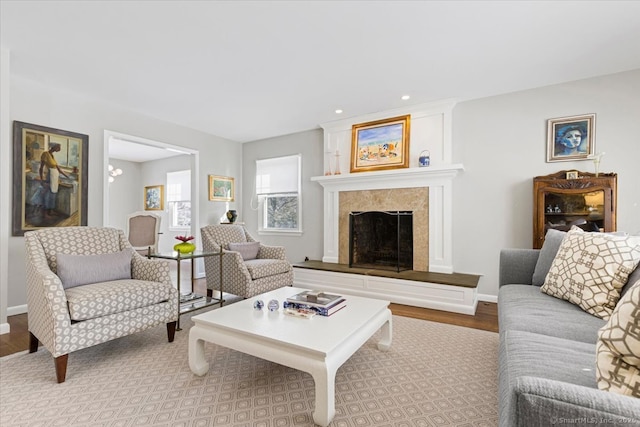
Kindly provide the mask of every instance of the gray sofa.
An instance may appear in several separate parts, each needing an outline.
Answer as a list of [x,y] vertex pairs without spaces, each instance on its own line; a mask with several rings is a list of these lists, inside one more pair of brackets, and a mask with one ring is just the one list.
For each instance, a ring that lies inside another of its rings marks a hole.
[[[539,286],[550,266],[554,253],[543,253],[539,250],[529,249],[504,249],[500,255],[500,284],[498,300],[500,347],[499,352],[499,423],[500,427],[529,426],[546,426],[558,424],[622,426],[640,425],[640,399],[599,390],[596,381],[596,347],[598,329],[605,325],[605,321],[585,312],[579,307],[568,302],[542,293]],[[630,278],[624,292],[640,277],[640,266]],[[539,256],[548,258],[538,263]]]

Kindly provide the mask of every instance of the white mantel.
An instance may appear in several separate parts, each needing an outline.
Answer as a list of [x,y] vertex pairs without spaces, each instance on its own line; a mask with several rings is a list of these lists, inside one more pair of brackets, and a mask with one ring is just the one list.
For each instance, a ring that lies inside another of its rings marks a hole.
[[448,273],[453,273],[452,222],[452,181],[464,168],[462,164],[452,164],[417,168],[409,168],[314,177],[310,178],[324,187],[324,247],[323,262],[338,263],[339,231],[339,192],[348,191],[429,187],[429,270],[433,272]]

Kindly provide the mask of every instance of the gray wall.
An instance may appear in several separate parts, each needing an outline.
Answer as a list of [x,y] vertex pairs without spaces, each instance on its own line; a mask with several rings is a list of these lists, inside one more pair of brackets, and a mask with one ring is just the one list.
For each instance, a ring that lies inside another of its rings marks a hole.
[[461,272],[483,274],[478,292],[497,296],[498,260],[500,249],[505,247],[532,248],[533,228],[533,177],[568,169],[594,172],[593,161],[579,161],[546,163],[546,119],[590,113],[596,113],[595,152],[606,152],[600,167],[600,172],[616,172],[618,176],[618,230],[640,233],[640,70],[459,103],[453,112],[455,160],[464,163],[465,172],[454,181],[454,270]]
[[[103,135],[105,129],[199,151],[198,180],[201,225],[216,220],[230,207],[225,203],[207,201],[208,174],[241,177],[242,144],[163,121],[79,94],[46,86],[11,74],[10,79],[10,119],[81,133],[89,135],[88,200],[88,226],[103,226],[103,215],[104,185],[106,173]],[[24,238],[12,237],[10,228],[3,228],[1,232],[10,236],[8,240],[8,281],[6,306],[21,309],[26,304]],[[10,139],[2,138],[0,150],[4,153],[13,153]],[[131,186],[132,193],[142,194],[144,185],[140,184]],[[11,179],[11,170],[0,171],[4,179]],[[236,188],[237,198],[242,196],[241,188]],[[10,212],[11,204],[0,207]],[[237,208],[233,202],[230,208]]]
[[109,159],[109,163],[113,165],[114,169],[120,168],[123,170],[123,174],[115,178],[114,182],[110,183],[108,186],[109,195],[108,200],[108,219],[105,220],[105,225],[125,230],[127,229],[127,215],[136,211],[142,210],[143,206],[142,199],[143,191],[131,191],[132,188],[138,188],[142,182],[141,167],[141,163],[135,162],[131,162],[118,159]]
[[[287,257],[291,263],[303,261],[306,256],[312,259],[321,259],[323,252],[323,191],[321,186],[317,183],[310,181],[311,176],[323,175],[323,130],[317,129],[299,133],[247,143],[243,144],[242,160],[243,166],[243,188],[242,211],[239,211],[239,221],[244,221],[249,232],[258,240],[271,245],[281,245],[287,248]],[[263,235],[258,235],[258,211],[251,208],[251,199],[253,196],[253,207],[256,208],[255,187],[255,160],[291,155],[302,154],[302,192],[303,232],[301,236],[267,234]]]

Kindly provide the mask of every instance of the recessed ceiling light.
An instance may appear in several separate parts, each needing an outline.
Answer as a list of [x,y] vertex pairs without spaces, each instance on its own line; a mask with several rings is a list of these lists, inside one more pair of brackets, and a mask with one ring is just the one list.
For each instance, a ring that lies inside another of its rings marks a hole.
[[410,99],[410,96],[408,95],[404,95],[400,98],[403,100],[407,100]]
[[342,109],[336,109],[335,112],[336,114],[340,114],[344,112],[343,111]]

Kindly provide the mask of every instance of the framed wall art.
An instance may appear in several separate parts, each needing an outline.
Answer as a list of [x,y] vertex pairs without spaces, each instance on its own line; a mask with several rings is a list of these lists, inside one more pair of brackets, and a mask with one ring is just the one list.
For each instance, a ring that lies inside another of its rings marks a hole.
[[234,201],[235,192],[234,183],[234,178],[230,177],[221,176],[213,175],[209,175],[209,201]]
[[27,231],[42,228],[87,225],[88,163],[88,135],[17,121],[13,121],[13,168],[12,235],[21,236]]
[[547,162],[586,160],[591,155],[595,154],[595,114],[587,114],[585,115],[557,118],[548,120],[547,128]]
[[164,185],[155,185],[153,186],[146,186],[144,189],[144,210],[164,210]]
[[351,172],[358,172],[400,168],[407,168],[409,164],[410,115],[406,115],[387,119],[352,125]]

